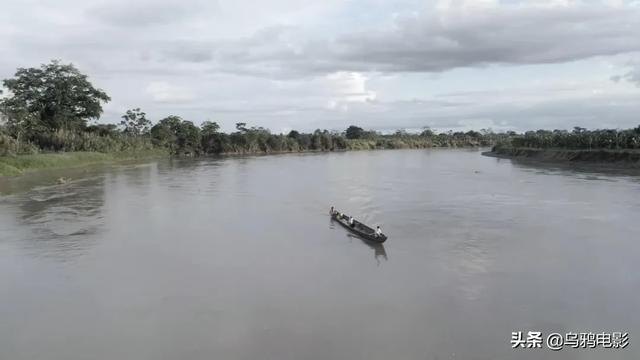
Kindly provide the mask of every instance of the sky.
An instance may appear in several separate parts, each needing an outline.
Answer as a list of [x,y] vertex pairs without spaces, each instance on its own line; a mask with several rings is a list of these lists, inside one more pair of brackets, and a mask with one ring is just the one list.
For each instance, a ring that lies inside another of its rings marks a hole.
[[380,131],[400,129],[416,130],[427,126],[439,131],[481,129],[526,131],[534,129],[609,128],[631,128],[640,124],[640,0],[629,1],[517,0],[443,0],[425,1],[403,0],[216,0],[60,0],[54,1],[4,0],[0,17],[0,80],[12,77],[18,67],[36,67],[53,59],[73,64],[113,98],[105,107],[100,123],[118,122],[125,110],[140,107],[153,122],[173,114],[194,122],[217,121],[225,131],[233,130],[237,122],[268,128],[277,133],[294,129],[306,131],[317,129],[341,130],[352,124]]

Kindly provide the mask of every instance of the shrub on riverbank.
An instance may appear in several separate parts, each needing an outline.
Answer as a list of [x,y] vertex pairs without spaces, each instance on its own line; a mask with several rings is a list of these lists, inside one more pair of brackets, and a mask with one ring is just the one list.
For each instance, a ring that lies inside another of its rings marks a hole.
[[16,138],[6,133],[0,133],[0,156],[35,154],[41,152],[91,152],[112,153],[142,151],[150,150],[154,148],[150,138],[151,137],[133,136],[121,133],[117,133],[106,135],[90,132],[69,131],[60,129],[54,132],[42,132],[31,134],[26,140],[20,141]]
[[31,143],[27,142],[21,142],[6,134],[0,131],[0,156],[6,156],[26,154],[36,154],[39,150],[36,146]]
[[44,132],[33,135],[32,140],[41,149],[45,151],[68,152],[75,152],[79,151],[109,153],[114,153],[132,151],[143,151],[153,149],[153,145],[149,136],[135,136],[122,133],[117,133],[106,135],[101,135],[97,133],[89,132],[72,131],[60,129],[54,132]]

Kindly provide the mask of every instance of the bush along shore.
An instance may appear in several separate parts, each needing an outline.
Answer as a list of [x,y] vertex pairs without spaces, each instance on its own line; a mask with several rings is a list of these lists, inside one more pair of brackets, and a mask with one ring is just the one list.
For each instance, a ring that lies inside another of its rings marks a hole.
[[176,116],[171,116],[137,135],[128,134],[114,127],[102,133],[94,132],[90,127],[82,132],[63,130],[47,133],[41,133],[22,141],[8,134],[0,132],[0,175],[18,175],[30,170],[78,166],[163,156],[193,157],[197,156],[271,154],[298,152],[316,152],[358,150],[424,148],[439,147],[469,147],[490,146],[502,135],[489,132],[461,132],[436,134],[427,129],[418,134],[410,134],[402,131],[385,135],[351,126],[344,132],[317,130],[312,133],[301,133],[293,130],[287,134],[271,134],[266,128],[247,128],[238,123],[238,131],[230,133],[219,132],[215,123],[205,122],[201,128]]
[[483,154],[491,156],[521,158],[551,162],[574,162],[606,164],[628,167],[640,167],[640,126],[633,129],[622,130],[610,129],[588,130],[577,126],[573,131],[559,130],[550,131],[546,130],[530,131],[523,134],[510,134],[510,136],[499,139],[491,151]]

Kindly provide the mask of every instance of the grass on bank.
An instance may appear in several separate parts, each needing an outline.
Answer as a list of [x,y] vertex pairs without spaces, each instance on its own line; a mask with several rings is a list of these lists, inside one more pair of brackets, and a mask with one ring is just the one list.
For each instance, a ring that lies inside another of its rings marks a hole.
[[97,164],[104,164],[113,162],[142,159],[165,156],[168,155],[165,150],[157,149],[132,152],[105,153],[95,152],[72,152],[50,153],[43,153],[26,155],[0,156],[0,176],[12,176],[21,175],[28,171],[62,168],[67,168]]

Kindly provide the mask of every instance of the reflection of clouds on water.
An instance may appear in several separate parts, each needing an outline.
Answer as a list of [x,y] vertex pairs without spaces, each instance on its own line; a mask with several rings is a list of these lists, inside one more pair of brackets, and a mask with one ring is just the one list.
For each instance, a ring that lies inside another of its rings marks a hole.
[[505,161],[510,161],[512,165],[520,171],[525,172],[533,173],[537,175],[559,175],[575,179],[614,182],[624,180],[636,182],[640,181],[640,168],[631,166],[621,166],[615,163],[611,164],[607,163],[575,162],[556,162],[558,163],[538,161],[532,159],[522,158],[512,158]]
[[[174,195],[193,197],[208,196],[206,197],[221,196],[227,195],[219,191],[220,186],[219,182],[224,180],[228,177],[233,176],[233,180],[230,181],[230,185],[242,186],[237,182],[246,180],[244,176],[247,170],[241,169],[241,162],[230,162],[223,158],[205,158],[203,159],[173,159],[170,161],[159,163],[155,171],[145,178],[145,182],[144,186],[158,186],[157,191],[164,192],[164,190],[168,190]],[[241,171],[241,175],[236,173]]]
[[489,273],[489,269],[492,264],[487,251],[479,244],[470,237],[469,237],[454,244],[452,253],[455,258],[453,265],[457,278],[459,291],[469,300],[474,300],[479,298],[484,290],[484,282],[477,279]]
[[7,200],[7,205],[15,208],[16,219],[22,232],[13,237],[15,244],[35,256],[51,257],[61,260],[66,260],[83,254],[95,244],[90,238],[101,230],[102,224],[102,208],[104,204],[103,177],[96,177],[58,186],[41,187],[26,193],[14,196]]
[[[468,194],[452,197],[449,204],[439,203],[433,205],[438,210],[429,216],[436,217],[441,220],[431,226],[438,226],[438,237],[433,240],[442,247],[439,253],[447,255],[439,259],[449,276],[450,284],[461,298],[470,301],[474,301],[482,298],[487,290],[487,278],[495,265],[492,254],[500,248],[504,239],[502,235],[504,227],[510,227],[517,215],[512,212],[493,212],[489,218],[486,212],[493,196],[485,194]],[[522,199],[514,196],[503,196],[497,195],[495,203],[505,207],[516,208],[524,205]]]
[[515,194],[483,193],[478,193],[457,195],[455,194],[445,200],[439,200],[435,203],[439,209],[458,211],[460,207],[469,207],[482,208],[486,206],[493,206],[497,205],[512,206],[524,205],[528,203],[529,199],[521,195]]

